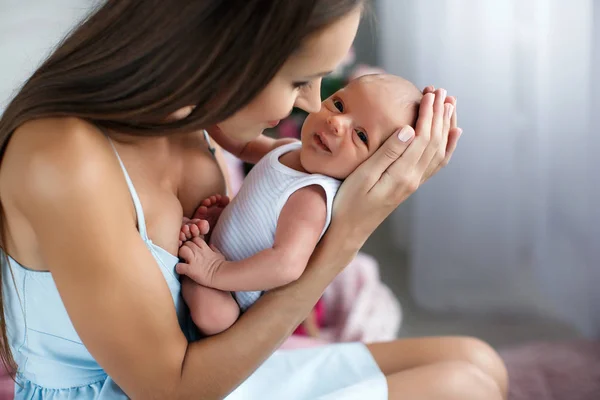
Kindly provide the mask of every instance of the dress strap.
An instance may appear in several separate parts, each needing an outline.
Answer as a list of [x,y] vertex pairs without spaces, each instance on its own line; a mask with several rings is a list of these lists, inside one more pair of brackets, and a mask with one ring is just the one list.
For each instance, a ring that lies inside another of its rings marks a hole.
[[204,138],[207,143],[208,149],[213,156],[214,158],[215,156],[215,148],[212,146],[210,136],[209,136],[207,131],[205,130],[203,130],[203,132]]
[[140,234],[144,240],[148,240],[144,214],[142,205],[136,190],[131,179],[113,142],[108,135],[107,137],[116,155],[119,162],[128,186],[134,205],[136,213],[137,222],[138,230]]

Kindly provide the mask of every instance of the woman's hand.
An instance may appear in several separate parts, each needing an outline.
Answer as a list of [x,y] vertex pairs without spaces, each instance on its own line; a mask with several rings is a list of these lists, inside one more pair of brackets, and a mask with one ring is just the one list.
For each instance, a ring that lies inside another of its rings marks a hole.
[[335,200],[332,223],[326,236],[341,238],[346,246],[353,246],[357,251],[375,229],[394,209],[414,192],[426,180],[433,175],[450,160],[461,130],[456,127],[455,99],[447,98],[445,89],[439,89],[434,92],[427,90],[422,100],[415,132],[410,126],[406,126],[399,132],[393,135],[367,160],[350,175],[342,185]]
[[[457,145],[458,140],[462,133],[462,129],[457,127],[457,111],[456,107],[457,105],[456,98],[452,96],[447,96],[445,102],[447,104],[452,104],[454,108],[450,121],[450,128],[448,132],[446,148],[441,147],[440,152],[436,157],[438,162],[431,163],[430,167],[423,176],[422,183],[437,173],[440,169],[448,164]],[[423,94],[432,93],[436,92],[434,86],[428,86],[423,90]]]

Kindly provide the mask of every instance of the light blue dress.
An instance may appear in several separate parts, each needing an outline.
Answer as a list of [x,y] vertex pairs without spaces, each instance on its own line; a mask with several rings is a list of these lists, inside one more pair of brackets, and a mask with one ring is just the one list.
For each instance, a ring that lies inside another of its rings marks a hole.
[[[76,332],[69,318],[50,273],[29,270],[9,257],[10,269],[3,265],[3,295],[9,344],[19,368],[15,388],[15,399],[34,399],[55,400],[76,399],[91,400],[122,399],[127,397],[90,354]],[[268,399],[367,399],[372,400],[387,399],[387,386],[385,378],[365,346],[357,342],[310,349],[278,351],[267,360],[255,373],[226,398],[230,400]],[[151,242],[147,235],[143,210],[139,198],[123,164],[119,158],[137,214],[139,232],[166,280],[177,309],[180,323],[184,332],[191,332],[180,290],[180,282],[174,269],[179,259]]]

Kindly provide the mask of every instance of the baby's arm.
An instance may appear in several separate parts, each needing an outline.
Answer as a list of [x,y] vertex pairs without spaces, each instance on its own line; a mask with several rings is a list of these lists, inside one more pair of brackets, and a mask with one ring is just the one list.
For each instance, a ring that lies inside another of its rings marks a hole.
[[[273,247],[262,251],[244,260],[232,262],[224,260],[222,256],[212,250],[200,241],[200,251],[192,256],[183,258],[193,260],[190,264],[178,264],[178,273],[186,275],[202,285],[226,291],[244,291],[267,290],[293,282],[301,276],[318,242],[326,221],[326,200],[323,188],[316,186],[309,186],[296,191],[287,201],[279,216]],[[186,247],[186,251],[193,251]]]
[[209,135],[225,150],[240,159],[251,164],[255,164],[265,155],[276,148],[283,145],[297,141],[296,139],[274,139],[262,134],[252,141],[245,143],[236,142],[225,135],[218,128],[214,127],[208,130]]

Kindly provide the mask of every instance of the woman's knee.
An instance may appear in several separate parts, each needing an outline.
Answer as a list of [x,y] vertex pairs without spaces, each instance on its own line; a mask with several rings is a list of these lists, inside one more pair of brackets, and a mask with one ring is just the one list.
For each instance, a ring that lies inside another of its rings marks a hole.
[[502,400],[504,396],[493,378],[479,367],[470,362],[464,361],[454,361],[450,362],[440,363],[439,384],[449,393],[455,394],[457,398],[469,399]]
[[389,400],[404,399],[433,399],[456,400],[503,400],[503,397],[497,385],[491,377],[469,361],[455,360],[457,361],[444,361],[421,366],[396,373],[387,377],[389,396]]
[[503,394],[507,394],[508,376],[506,368],[501,358],[495,350],[488,344],[480,339],[469,337],[458,338],[461,351],[465,357],[465,361],[470,362],[494,380],[500,388]]

